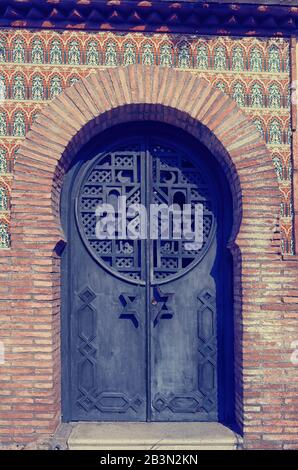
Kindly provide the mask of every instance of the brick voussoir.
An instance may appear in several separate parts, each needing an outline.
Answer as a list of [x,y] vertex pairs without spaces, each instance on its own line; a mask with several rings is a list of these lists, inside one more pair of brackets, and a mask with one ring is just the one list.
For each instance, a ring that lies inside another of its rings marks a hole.
[[[65,147],[60,144],[53,141],[49,141],[45,138],[41,138],[39,133],[31,131],[28,135],[27,139],[25,139],[24,144],[21,148],[26,147],[30,152],[30,147],[33,154],[36,150],[37,154],[38,152],[47,156],[50,153],[54,153],[58,152],[59,155],[62,152]],[[38,143],[40,143],[39,147]],[[17,161],[16,164],[18,163]]]
[[98,116],[100,114],[101,110],[96,104],[92,98],[89,92],[89,87],[86,83],[86,79],[84,77],[81,81],[80,86],[77,84],[74,85],[75,88],[77,93],[80,94],[81,98],[84,102],[86,107],[87,107],[94,118]]
[[[40,140],[44,139],[46,138],[49,142],[46,144],[50,143],[53,145],[59,145],[64,147],[69,143],[69,139],[72,134],[70,131],[70,127],[65,125],[65,120],[59,119],[57,115],[55,121],[52,120],[50,116],[41,116],[39,122],[35,124],[34,130],[35,134],[38,134]],[[65,132],[60,132],[63,128]]]
[[[83,120],[83,125],[93,119],[97,116],[97,113],[93,114],[83,98],[84,97],[83,93],[82,95],[77,91],[75,87],[70,87],[72,88],[66,88],[65,92],[66,92],[67,97],[72,105],[76,109],[81,113]],[[77,116],[77,111],[76,114]]]
[[95,99],[99,102],[104,96],[105,100],[104,105],[104,110],[108,110],[110,109],[117,108],[118,102],[116,96],[116,92],[110,79],[108,70],[104,70],[106,71],[99,75],[97,74],[93,76],[94,80],[93,84],[94,84]]
[[227,103],[226,96],[225,96],[218,90],[213,90],[213,92],[209,98],[207,103],[202,105],[202,109],[200,114],[198,114],[197,119],[201,122],[205,123],[205,125],[211,124],[213,120],[213,116],[217,114],[220,108],[221,114],[222,116],[223,114],[223,106]]
[[207,114],[203,119],[205,124],[209,129],[213,131],[218,125],[220,121],[221,123],[224,115],[228,115],[234,108],[234,103],[231,103],[229,99],[224,94],[220,93]]

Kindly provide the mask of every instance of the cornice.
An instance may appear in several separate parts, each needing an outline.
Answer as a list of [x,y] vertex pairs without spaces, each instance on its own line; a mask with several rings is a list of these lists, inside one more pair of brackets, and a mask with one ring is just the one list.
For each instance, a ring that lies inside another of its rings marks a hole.
[[298,34],[298,0],[264,0],[260,2],[253,0],[249,3],[241,1],[231,3],[224,0],[220,2],[216,0],[204,1],[175,1],[167,0],[163,1],[103,0],[0,0],[0,28],[18,28],[84,30],[139,31],[177,33],[263,36],[275,36],[280,37]]

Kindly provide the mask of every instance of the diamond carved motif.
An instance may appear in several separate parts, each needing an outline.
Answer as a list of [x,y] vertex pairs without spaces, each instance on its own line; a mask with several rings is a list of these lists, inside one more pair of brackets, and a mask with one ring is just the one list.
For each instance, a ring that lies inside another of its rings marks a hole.
[[174,395],[170,393],[169,397],[159,393],[155,395],[153,400],[152,405],[158,412],[162,412],[167,408],[174,413],[196,413],[202,411],[203,405],[204,396],[199,392],[191,392],[187,394]]
[[140,407],[143,403],[142,399],[137,395],[131,398],[125,394],[120,392],[104,392],[98,393],[96,389],[94,388],[88,391],[85,389],[81,389],[81,395],[77,402],[86,412],[90,412],[93,409],[97,409],[103,413],[126,413],[130,408],[137,413]]
[[198,311],[198,387],[204,398],[202,405],[203,409],[208,413],[212,412],[216,407],[216,402],[217,380],[216,373],[217,351],[216,317],[216,312],[215,295],[211,290],[205,289],[197,296],[199,306]]
[[[95,331],[96,311],[92,303],[96,296],[96,294],[88,287],[87,287],[77,294],[82,303],[78,310],[78,337],[79,341],[78,350],[81,356],[78,362],[78,387],[81,393],[81,397],[77,402],[79,404],[84,408],[88,407],[87,401],[88,395],[88,390],[92,389],[96,384],[96,378],[97,364],[96,355],[97,349],[93,343],[96,337]],[[86,393],[82,394],[82,390]]]

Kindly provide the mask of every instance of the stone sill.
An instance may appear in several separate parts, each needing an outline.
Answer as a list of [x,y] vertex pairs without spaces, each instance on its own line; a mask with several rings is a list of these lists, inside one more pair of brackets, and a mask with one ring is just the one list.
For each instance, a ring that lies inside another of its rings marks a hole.
[[157,450],[235,450],[242,447],[242,441],[241,437],[231,430],[219,423],[201,423],[187,422],[179,423],[175,422],[149,423],[131,423],[127,422],[119,423],[89,423],[72,423],[72,430],[68,439],[68,448],[71,450],[148,450],[152,451]]

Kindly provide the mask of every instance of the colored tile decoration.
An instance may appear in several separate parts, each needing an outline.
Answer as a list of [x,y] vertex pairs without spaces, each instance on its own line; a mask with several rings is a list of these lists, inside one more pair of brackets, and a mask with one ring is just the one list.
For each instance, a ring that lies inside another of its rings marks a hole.
[[271,153],[282,197],[281,208],[282,252],[293,253],[292,226],[293,222],[290,105],[290,52],[288,39],[213,37],[204,36],[133,33],[89,32],[70,32],[17,30],[7,29],[0,32],[0,248],[10,248],[9,233],[10,217],[9,206],[14,163],[19,146],[40,110],[50,100],[61,93],[63,89],[103,67],[127,65],[137,63],[182,68],[202,76],[213,86],[217,87],[236,101],[246,114],[250,116]]

